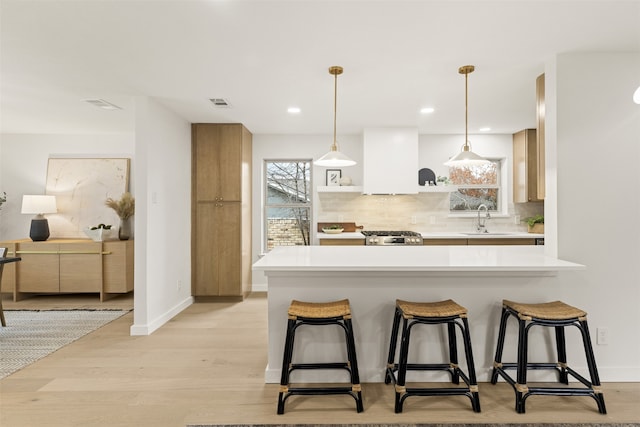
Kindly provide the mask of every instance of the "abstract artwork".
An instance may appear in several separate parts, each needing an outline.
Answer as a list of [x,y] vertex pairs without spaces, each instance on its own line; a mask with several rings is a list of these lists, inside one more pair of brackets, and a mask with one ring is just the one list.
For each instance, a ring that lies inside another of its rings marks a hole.
[[72,238],[85,237],[82,230],[87,227],[95,226],[101,223],[117,226],[119,222],[118,217],[114,211],[105,205],[106,199],[110,197],[117,200],[121,198],[122,194],[129,191],[129,177],[130,159],[126,158],[49,158],[48,163],[46,185],[46,195],[56,195],[58,213],[48,215],[51,237],[62,238]]

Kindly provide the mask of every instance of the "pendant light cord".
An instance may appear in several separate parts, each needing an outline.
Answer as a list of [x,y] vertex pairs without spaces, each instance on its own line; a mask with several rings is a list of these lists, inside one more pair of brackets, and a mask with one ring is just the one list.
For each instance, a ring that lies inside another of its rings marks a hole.
[[465,73],[465,141],[464,145],[466,149],[468,146],[468,73]]
[[338,72],[334,73],[334,110],[333,133],[333,140],[332,151],[337,151],[337,96],[337,80]]

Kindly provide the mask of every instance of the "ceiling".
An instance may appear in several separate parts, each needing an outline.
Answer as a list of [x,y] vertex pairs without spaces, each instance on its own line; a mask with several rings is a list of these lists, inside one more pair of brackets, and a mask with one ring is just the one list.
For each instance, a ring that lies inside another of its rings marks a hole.
[[[421,133],[464,133],[465,77],[457,73],[459,67],[470,63],[477,68],[469,77],[469,133],[476,133],[480,127],[491,127],[490,133],[510,133],[535,125],[535,79],[555,54],[577,52],[640,52],[640,1],[556,1],[534,0],[416,1],[224,0],[190,1],[123,0],[43,1],[1,0],[0,127],[1,133],[106,133],[135,131],[135,96],[151,97],[189,122],[242,122],[255,134],[330,134],[333,129],[333,78],[327,68],[339,64],[346,71],[338,77],[337,134],[360,134],[365,127],[417,126]],[[88,104],[85,99],[105,99],[123,109],[109,112]],[[209,98],[226,98],[231,108],[215,108]],[[299,115],[286,113],[289,106],[301,107]],[[434,113],[423,115],[418,111],[423,107],[434,107]]]

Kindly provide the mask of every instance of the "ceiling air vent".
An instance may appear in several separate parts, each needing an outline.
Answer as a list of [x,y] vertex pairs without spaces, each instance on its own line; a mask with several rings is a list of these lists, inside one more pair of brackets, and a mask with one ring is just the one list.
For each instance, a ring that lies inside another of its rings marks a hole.
[[221,98],[211,98],[210,100],[216,108],[231,108],[231,106],[227,99]]
[[121,109],[123,108],[116,105],[102,99],[86,99],[85,101],[97,107],[108,110],[114,110]]

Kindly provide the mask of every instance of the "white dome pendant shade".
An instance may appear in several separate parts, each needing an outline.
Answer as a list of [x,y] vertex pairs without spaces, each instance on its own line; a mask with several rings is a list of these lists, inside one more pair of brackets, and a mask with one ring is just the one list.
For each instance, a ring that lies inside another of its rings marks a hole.
[[468,140],[468,75],[476,69],[473,65],[467,65],[459,68],[458,72],[465,75],[465,142],[462,148],[462,151],[443,164],[450,167],[453,166],[472,166],[485,164],[491,162],[489,161],[471,151],[471,147]]
[[324,167],[341,167],[352,166],[356,164],[356,162],[338,150],[336,134],[337,104],[337,76],[343,73],[343,68],[339,66],[333,66],[329,68],[329,73],[334,76],[334,116],[333,139],[333,143],[330,148],[329,152],[314,162],[314,165]]

